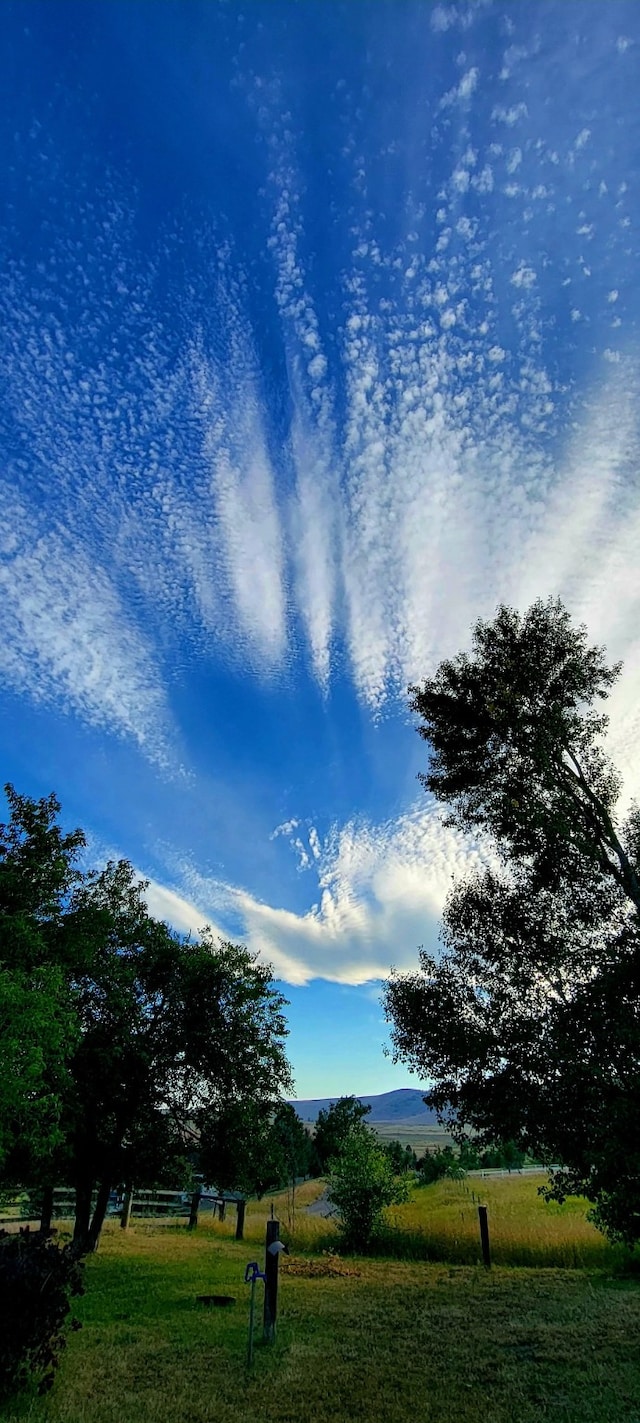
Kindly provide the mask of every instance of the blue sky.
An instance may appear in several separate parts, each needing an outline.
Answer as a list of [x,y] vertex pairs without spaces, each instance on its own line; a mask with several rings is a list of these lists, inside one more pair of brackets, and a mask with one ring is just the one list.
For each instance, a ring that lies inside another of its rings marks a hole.
[[521,609],[556,593],[625,671],[611,699],[608,748],[624,778],[624,803],[640,792],[640,492],[638,410],[638,229],[640,8],[635,1],[438,4],[385,0],[224,3],[166,0],[22,0],[2,5],[0,60],[0,743],[3,777],[33,796],[57,791],[66,823],[87,829],[93,860],[124,854],[150,882],[150,908],[183,931],[206,922],[269,958],[291,1004],[289,1048],[299,1097],[417,1085],[381,1053],[387,1033],[377,995],[390,966],[412,968],[421,943],[435,948],[446,889],[485,853],[447,830],[416,778],[427,756],[408,711],[406,687],[470,644],[471,625],[504,601]]

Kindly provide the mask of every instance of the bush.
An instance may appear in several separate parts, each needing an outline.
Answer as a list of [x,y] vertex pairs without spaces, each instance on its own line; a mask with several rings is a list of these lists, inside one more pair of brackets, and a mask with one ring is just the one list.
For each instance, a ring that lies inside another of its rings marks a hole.
[[345,1246],[349,1249],[366,1250],[382,1223],[384,1207],[407,1200],[409,1192],[407,1176],[395,1176],[388,1154],[378,1146],[375,1138],[363,1125],[355,1129],[345,1143],[339,1156],[332,1162],[328,1190],[328,1199],[338,1207],[341,1219],[341,1230]]
[[443,1178],[454,1179],[459,1179],[465,1175],[465,1171],[451,1147],[446,1146],[431,1153],[427,1152],[424,1157],[418,1164],[422,1184],[431,1184]]
[[[43,1394],[52,1386],[61,1351],[65,1344],[63,1330],[70,1307],[70,1298],[84,1293],[82,1268],[68,1251],[60,1249],[52,1240],[26,1228],[14,1235],[0,1229],[0,1336],[2,1343],[0,1354],[0,1401],[6,1400],[32,1379],[38,1383],[38,1391]],[[74,1319],[70,1327],[79,1328],[79,1323]]]

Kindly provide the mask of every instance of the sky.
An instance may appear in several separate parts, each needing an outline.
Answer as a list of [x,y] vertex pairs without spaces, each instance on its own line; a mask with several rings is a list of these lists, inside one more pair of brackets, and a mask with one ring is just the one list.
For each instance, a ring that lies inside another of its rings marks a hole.
[[408,706],[407,687],[470,646],[475,621],[553,594],[624,669],[610,700],[607,748],[624,780],[621,812],[640,791],[639,169],[640,6],[633,0],[428,3],[422,0],[4,0],[0,21],[0,778],[28,795],[58,794],[64,826],[85,828],[92,864],[124,855],[147,880],[150,910],[183,933],[207,924],[269,960],[290,1006],[288,1048],[299,1098],[420,1085],[382,1052],[389,1035],[378,998],[391,968],[412,969],[421,945],[435,951],[447,889],[482,861],[486,848],[442,827],[441,813],[416,779],[429,756]]

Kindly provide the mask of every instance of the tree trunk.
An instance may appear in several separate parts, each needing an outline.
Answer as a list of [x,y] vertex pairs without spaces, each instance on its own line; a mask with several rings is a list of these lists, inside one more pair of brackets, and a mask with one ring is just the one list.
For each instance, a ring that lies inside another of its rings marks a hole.
[[88,1252],[96,1252],[98,1248],[101,1230],[104,1222],[111,1189],[110,1179],[100,1181],[96,1203],[88,1234]]
[[49,1234],[51,1230],[51,1223],[53,1214],[54,1194],[54,1189],[52,1185],[48,1184],[44,1186],[42,1200],[40,1219],[40,1234]]

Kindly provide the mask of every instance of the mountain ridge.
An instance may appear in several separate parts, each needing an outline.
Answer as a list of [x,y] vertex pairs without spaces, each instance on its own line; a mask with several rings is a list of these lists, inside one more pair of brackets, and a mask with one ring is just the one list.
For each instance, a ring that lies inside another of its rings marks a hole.
[[[436,1122],[436,1113],[425,1105],[424,1096],[428,1089],[403,1088],[379,1094],[357,1096],[357,1100],[372,1107],[365,1120],[368,1124],[396,1122],[411,1122],[417,1125]],[[333,1096],[314,1099],[288,1099],[302,1121],[315,1122],[320,1110],[326,1110],[340,1099],[340,1093]]]

